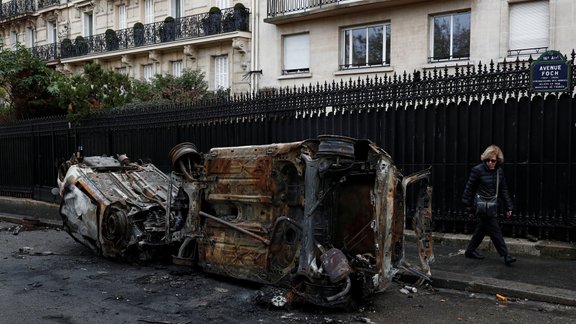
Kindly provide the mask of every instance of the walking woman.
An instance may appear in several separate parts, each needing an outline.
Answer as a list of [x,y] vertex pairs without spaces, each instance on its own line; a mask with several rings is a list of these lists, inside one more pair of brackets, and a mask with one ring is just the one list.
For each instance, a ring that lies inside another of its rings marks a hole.
[[462,202],[467,209],[474,208],[478,222],[474,233],[465,252],[466,258],[481,259],[485,258],[476,250],[483,240],[486,235],[489,235],[498,253],[503,258],[506,265],[510,265],[517,260],[511,256],[505,242],[499,225],[496,217],[498,202],[502,202],[507,217],[512,216],[513,204],[509,192],[504,174],[501,166],[504,161],[504,156],[500,148],[495,145],[489,145],[481,155],[481,163],[473,167],[466,185],[462,198]]

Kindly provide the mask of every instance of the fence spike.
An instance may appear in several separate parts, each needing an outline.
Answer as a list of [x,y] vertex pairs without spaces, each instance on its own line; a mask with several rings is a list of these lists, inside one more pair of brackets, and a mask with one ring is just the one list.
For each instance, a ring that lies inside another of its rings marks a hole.
[[414,70],[413,75],[413,82],[417,82],[421,81],[421,72],[416,70]]

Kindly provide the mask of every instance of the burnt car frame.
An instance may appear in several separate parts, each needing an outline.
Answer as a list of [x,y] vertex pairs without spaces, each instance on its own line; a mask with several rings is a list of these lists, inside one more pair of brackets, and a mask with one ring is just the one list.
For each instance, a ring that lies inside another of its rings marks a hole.
[[[214,148],[202,155],[192,143],[179,143],[168,153],[174,170],[166,174],[150,163],[132,162],[124,155],[116,157],[74,157],[62,164],[59,170],[58,183],[62,201],[60,211],[66,231],[97,254],[107,257],[137,260],[147,260],[169,255],[176,264],[200,266],[204,271],[266,284],[288,287],[284,297],[287,302],[301,301],[324,306],[337,306],[385,290],[397,272],[404,268],[404,234],[408,196],[415,196],[413,224],[420,264],[414,271],[424,277],[429,276],[433,256],[430,226],[432,190],[429,183],[430,168],[408,176],[402,176],[389,155],[371,141],[324,134],[316,139],[277,144]],[[408,186],[419,183],[417,194],[408,195]]]

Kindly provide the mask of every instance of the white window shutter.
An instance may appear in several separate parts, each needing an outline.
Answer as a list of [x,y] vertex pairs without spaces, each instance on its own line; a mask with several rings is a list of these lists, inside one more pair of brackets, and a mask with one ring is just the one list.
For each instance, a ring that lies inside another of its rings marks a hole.
[[149,24],[154,22],[154,0],[145,0],[145,18],[144,22],[145,24]]
[[547,47],[549,46],[549,1],[535,1],[533,2],[518,3],[510,5],[510,34],[509,45],[511,50]]
[[172,64],[172,75],[175,77],[180,77],[182,76],[183,68],[183,63],[180,59],[180,61],[173,61]]
[[27,28],[26,31],[26,46],[27,48],[31,48],[34,47],[35,43],[35,30],[31,28]]
[[93,13],[91,12],[84,14],[84,36],[87,37],[92,36],[93,34]]
[[309,69],[310,64],[309,61],[309,34],[300,34],[298,35],[290,35],[284,37],[284,70],[292,70]]
[[154,75],[153,70],[153,65],[151,64],[149,65],[147,65],[143,66],[143,76],[145,81],[150,82]]
[[18,36],[17,32],[13,31],[10,34],[10,36],[11,46],[14,51],[18,42]]
[[123,75],[128,75],[128,72],[126,67],[119,67],[121,68],[116,68],[116,72]]
[[216,90],[221,89],[229,89],[229,83],[228,56],[224,55],[215,57],[214,62],[214,68],[215,66],[214,72],[215,88]]
[[126,29],[127,27],[127,14],[126,5],[120,5],[118,8],[118,17],[119,29]]
[[183,1],[181,0],[172,0],[171,3],[171,8],[172,6],[171,13],[172,17],[178,19],[176,18],[181,18],[183,14]]
[[230,0],[216,0],[216,1],[215,5],[221,9],[228,8],[230,8],[231,7],[230,2]]
[[47,27],[47,34],[48,42],[51,43],[55,43],[57,40],[57,33],[56,22],[48,22]]

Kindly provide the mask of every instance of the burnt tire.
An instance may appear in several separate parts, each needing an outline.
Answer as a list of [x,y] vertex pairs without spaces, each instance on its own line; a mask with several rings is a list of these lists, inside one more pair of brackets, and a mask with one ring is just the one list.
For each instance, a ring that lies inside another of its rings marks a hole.
[[101,230],[102,236],[105,241],[106,245],[112,245],[113,249],[121,250],[125,249],[128,243],[128,218],[125,210],[117,206],[112,205],[107,208],[101,223]]

